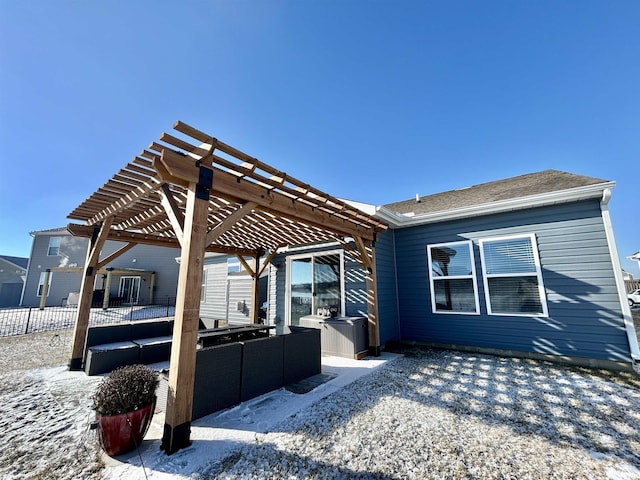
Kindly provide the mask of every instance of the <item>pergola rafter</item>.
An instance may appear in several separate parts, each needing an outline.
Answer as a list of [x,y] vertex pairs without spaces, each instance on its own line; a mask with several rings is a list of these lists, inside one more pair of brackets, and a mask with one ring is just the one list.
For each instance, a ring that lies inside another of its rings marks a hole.
[[[280,247],[338,241],[347,247],[367,271],[370,343],[375,353],[379,352],[375,276],[375,241],[377,233],[388,228],[384,222],[208,135],[182,122],[175,122],[175,134],[164,133],[69,214],[69,218],[82,221],[84,225],[70,224],[67,229],[74,235],[91,238],[76,325],[70,368],[81,366],[91,296],[90,287],[95,272],[118,254],[139,243],[181,249],[180,272],[179,276],[163,448],[170,453],[187,445],[189,441],[201,280],[205,251],[236,255],[252,275],[255,297],[259,277]],[[99,252],[105,240],[125,242],[126,246],[103,261],[98,262]],[[252,320],[257,321],[258,307],[256,297],[253,303]],[[354,238],[355,248],[347,244],[347,238]]]

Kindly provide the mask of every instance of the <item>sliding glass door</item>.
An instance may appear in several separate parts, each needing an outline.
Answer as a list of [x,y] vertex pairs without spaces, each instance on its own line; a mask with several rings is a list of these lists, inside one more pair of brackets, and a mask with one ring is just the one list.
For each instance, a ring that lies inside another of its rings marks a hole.
[[118,296],[122,298],[124,303],[133,304],[138,304],[140,285],[140,276],[124,276],[120,278],[119,290],[119,294]]
[[299,319],[304,315],[328,313],[329,309],[336,308],[339,317],[344,309],[342,290],[343,281],[342,264],[342,252],[336,252],[293,257],[289,259],[288,267],[289,295],[289,325],[299,325]]

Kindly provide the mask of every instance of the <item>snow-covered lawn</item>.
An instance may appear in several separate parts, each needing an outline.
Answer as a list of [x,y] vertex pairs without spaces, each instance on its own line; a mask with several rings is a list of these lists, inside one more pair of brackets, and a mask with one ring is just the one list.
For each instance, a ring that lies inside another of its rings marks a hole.
[[89,397],[99,379],[65,371],[64,367],[33,368],[33,364],[20,368],[6,357],[31,353],[42,357],[43,365],[62,365],[58,360],[46,363],[47,353],[55,359],[65,356],[52,352],[68,340],[42,334],[23,346],[0,339],[0,353],[4,367],[0,379],[0,478],[156,479],[185,478],[298,478],[518,479],[640,479],[640,378],[635,374],[567,367],[536,361],[416,348],[404,351],[404,356],[388,356],[377,364],[370,363],[352,378],[354,366],[340,366],[325,358],[325,368],[336,377],[308,394],[298,395],[282,390],[194,422],[192,429],[193,445],[169,457],[158,451],[163,415],[159,413],[140,453],[146,467],[143,471],[137,453],[106,462],[106,468],[98,461],[93,432],[88,430],[90,416]]

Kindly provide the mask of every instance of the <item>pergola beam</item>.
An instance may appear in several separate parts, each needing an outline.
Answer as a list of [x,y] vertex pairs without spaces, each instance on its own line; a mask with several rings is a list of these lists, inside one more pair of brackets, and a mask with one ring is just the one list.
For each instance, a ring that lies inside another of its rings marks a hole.
[[[119,242],[141,244],[180,249],[180,245],[176,238],[167,236],[149,235],[125,231],[115,230],[111,230],[108,235],[107,240]],[[250,256],[254,254],[255,250],[242,248],[231,247],[227,247],[216,245],[209,245],[206,249],[207,252],[233,255],[240,254]],[[90,238],[93,231],[93,227],[84,225],[72,224],[67,224],[67,230],[74,236]]]
[[171,224],[178,241],[182,246],[182,241],[184,233],[184,217],[173,194],[170,189],[169,185],[164,183],[159,191],[161,198],[161,202],[167,216]]
[[238,221],[249,213],[257,205],[253,202],[247,202],[234,212],[226,217],[224,221],[212,228],[207,235],[207,243],[208,245],[215,242],[219,237],[233,227]]

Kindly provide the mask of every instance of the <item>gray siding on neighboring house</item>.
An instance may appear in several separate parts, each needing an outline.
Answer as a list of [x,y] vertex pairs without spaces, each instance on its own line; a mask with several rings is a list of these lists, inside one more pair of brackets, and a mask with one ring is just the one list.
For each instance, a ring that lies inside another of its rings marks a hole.
[[280,326],[284,324],[285,318],[286,267],[285,255],[276,255],[272,260],[270,267],[269,287],[268,298],[269,303],[267,316],[269,324],[274,324]]
[[[129,269],[138,269],[146,271],[140,274],[142,281],[140,288],[140,303],[146,303],[150,297],[150,272],[155,272],[155,286],[153,294],[153,303],[164,304],[168,298],[170,302],[175,301],[179,268],[176,258],[180,258],[180,249],[161,247],[140,244],[109,263],[109,267]],[[123,243],[113,242],[106,242],[101,258],[122,247]],[[111,294],[118,295],[119,279],[114,277],[112,283]],[[137,275],[133,271],[130,275]]]
[[200,307],[200,316],[208,320],[217,320],[235,324],[248,324],[251,320],[250,316],[252,305],[252,278],[245,272],[228,274],[227,258],[236,258],[225,255],[214,255],[205,257],[206,285],[205,297]]
[[[450,344],[627,362],[631,358],[599,204],[597,200],[578,202],[401,229],[396,231],[396,247],[401,339],[443,344]],[[488,316],[484,293],[478,240],[486,237],[535,233],[538,246],[550,317]],[[480,315],[438,314],[431,313],[426,244],[473,240],[480,308]]]
[[[164,303],[175,299],[179,266],[175,260],[180,254],[179,249],[141,245],[137,245],[111,262],[106,266],[118,269],[130,269],[131,273],[126,275],[141,277],[139,303],[146,303],[150,300],[151,272],[155,272],[155,286],[153,294],[154,303]],[[49,269],[64,267],[72,268],[83,267],[87,253],[88,239],[72,236],[64,230],[52,230],[45,233],[35,232],[32,249],[22,301],[22,306],[39,306],[40,300],[37,291],[41,273]],[[79,292],[82,277],[81,273],[61,272],[51,272],[50,287],[46,305],[51,306],[62,305],[71,293]],[[107,241],[100,256],[103,258],[122,247],[124,243]],[[58,255],[48,255],[49,239],[52,237],[60,237],[60,246]],[[113,275],[110,292],[115,298],[118,294],[120,275]],[[95,289],[103,288],[103,275],[96,275]]]
[[[70,236],[64,229],[44,234],[36,233],[33,238],[33,242],[27,277],[25,283],[22,302],[22,306],[39,306],[40,298],[37,294],[40,277],[40,274],[48,269],[62,267],[80,267],[84,264],[87,248],[87,239]],[[63,299],[68,298],[69,292],[79,292],[81,278],[81,273],[63,273],[53,272],[50,281],[49,295],[46,300],[46,306],[59,306],[63,304]],[[60,237],[60,247],[58,255],[48,255],[49,241],[51,237]]]
[[226,280],[227,274],[227,256],[216,256],[214,257],[206,257],[205,260],[204,270],[206,273],[205,297],[200,306],[200,317],[213,320],[222,320],[226,319],[227,305],[227,284]]

